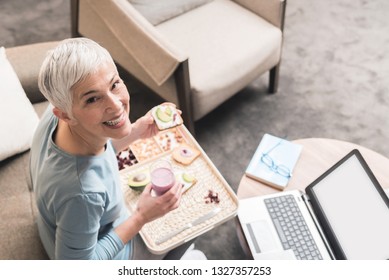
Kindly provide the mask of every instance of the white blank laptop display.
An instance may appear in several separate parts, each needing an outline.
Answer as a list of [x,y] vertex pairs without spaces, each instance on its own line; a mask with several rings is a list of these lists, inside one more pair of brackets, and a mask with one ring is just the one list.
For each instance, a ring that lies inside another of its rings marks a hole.
[[254,259],[349,259],[368,260],[389,259],[389,199],[376,179],[358,150],[353,150],[306,188],[305,193],[295,190],[240,200],[238,213],[238,217],[250,249]]

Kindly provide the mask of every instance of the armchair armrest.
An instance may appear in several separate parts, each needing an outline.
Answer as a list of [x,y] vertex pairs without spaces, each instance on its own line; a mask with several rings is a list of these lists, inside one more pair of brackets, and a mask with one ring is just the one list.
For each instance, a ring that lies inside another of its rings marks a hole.
[[54,48],[59,42],[45,42],[43,43],[38,43],[8,48],[6,48],[6,53],[7,57],[14,69],[17,75],[28,98],[30,99],[31,103],[35,103],[47,100],[40,92],[38,86],[38,77],[41,65],[48,51]]
[[254,1],[250,0],[233,0],[237,3],[255,13],[279,28],[283,30],[285,14],[286,0],[258,0]]
[[79,12],[81,16],[79,18],[79,33],[94,38],[89,35],[98,32],[93,28],[94,22],[93,18],[88,18],[87,10],[92,10],[104,24],[109,31],[127,51],[128,55],[134,59],[152,79],[157,85],[161,85],[172,75],[179,64],[187,59],[187,56],[171,44],[156,30],[154,26],[150,23],[126,0],[80,0]]

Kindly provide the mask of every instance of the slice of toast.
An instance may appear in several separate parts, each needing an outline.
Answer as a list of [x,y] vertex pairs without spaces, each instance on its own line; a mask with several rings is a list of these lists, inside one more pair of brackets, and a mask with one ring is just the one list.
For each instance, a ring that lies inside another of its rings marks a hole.
[[183,193],[184,193],[197,183],[197,179],[195,178],[193,174],[188,173],[185,171],[179,171],[176,175],[177,180],[182,184],[183,189]]
[[192,163],[200,154],[200,151],[193,147],[187,144],[181,144],[181,145],[175,148],[172,153],[172,156],[174,160],[184,165],[188,165]]
[[181,116],[177,111],[177,109],[172,105],[166,104],[163,104],[156,106],[152,109],[151,113],[157,126],[159,130],[163,130],[178,126],[182,124],[183,124],[183,120]]

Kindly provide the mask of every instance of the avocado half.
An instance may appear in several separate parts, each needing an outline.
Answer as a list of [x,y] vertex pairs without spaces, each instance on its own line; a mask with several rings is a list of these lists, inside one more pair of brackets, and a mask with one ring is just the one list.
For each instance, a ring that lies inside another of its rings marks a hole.
[[129,177],[128,182],[129,187],[137,191],[143,191],[143,190],[145,187],[150,181],[150,177],[148,173],[146,172],[139,172],[141,173],[137,173]]
[[172,113],[171,109],[169,107],[164,111],[160,108],[162,107],[158,107],[156,111],[156,115],[160,121],[161,120],[163,122],[169,122],[173,120]]

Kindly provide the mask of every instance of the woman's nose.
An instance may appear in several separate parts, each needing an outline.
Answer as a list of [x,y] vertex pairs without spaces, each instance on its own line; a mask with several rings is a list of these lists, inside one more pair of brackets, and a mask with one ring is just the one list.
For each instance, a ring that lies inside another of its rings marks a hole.
[[113,94],[109,94],[108,98],[107,111],[116,111],[122,107],[122,103],[119,97],[119,96]]

